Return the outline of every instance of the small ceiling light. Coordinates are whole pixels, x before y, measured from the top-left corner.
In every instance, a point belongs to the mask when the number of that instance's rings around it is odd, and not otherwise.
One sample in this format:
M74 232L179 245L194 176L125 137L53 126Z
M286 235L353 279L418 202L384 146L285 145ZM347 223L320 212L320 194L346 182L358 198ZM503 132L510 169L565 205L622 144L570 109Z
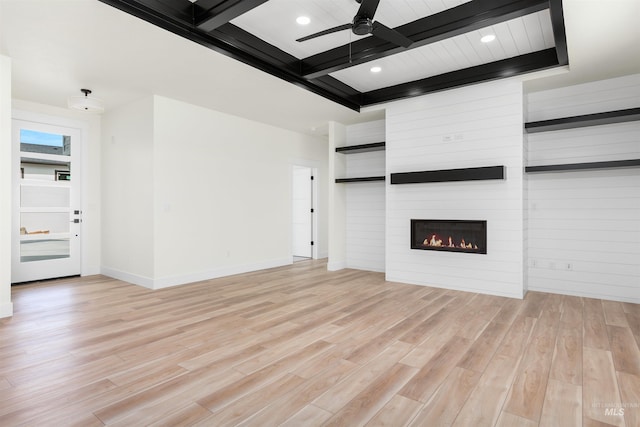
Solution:
M88 89L81 89L81 92L84 93L84 96L73 96L68 98L68 106L69 108L83 111L91 113L102 113L104 109L102 100L91 96L88 96L93 92Z
M308 25L310 22L310 18L306 16L299 16L296 20L296 22L300 25Z
M369 70L373 73L378 73L382 71L382 68L379 66L374 66Z
M484 36L479 40L483 43L489 43L495 40L496 36L493 34L489 34Z

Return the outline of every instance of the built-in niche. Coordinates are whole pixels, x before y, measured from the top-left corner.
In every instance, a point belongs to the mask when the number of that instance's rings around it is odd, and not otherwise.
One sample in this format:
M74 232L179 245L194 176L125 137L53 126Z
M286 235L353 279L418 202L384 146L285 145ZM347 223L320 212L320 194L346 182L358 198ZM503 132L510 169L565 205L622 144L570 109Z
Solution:
M487 254L487 221L469 220L443 220L421 219L411 219L411 249L443 251L482 254Z

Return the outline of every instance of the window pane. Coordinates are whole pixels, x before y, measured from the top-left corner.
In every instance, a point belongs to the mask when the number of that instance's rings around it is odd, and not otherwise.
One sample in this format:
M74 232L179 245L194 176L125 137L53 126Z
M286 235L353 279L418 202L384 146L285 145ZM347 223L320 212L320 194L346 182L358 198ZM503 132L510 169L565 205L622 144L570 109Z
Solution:
M70 242L68 238L66 239L61 239L29 240L20 242L20 258L21 262L25 262L38 261L50 259L69 258L70 254Z
M68 187L37 186L31 185L21 185L21 206L30 208L37 207L69 207L70 203L70 188Z
M70 136L59 135L23 129L20 129L20 150L23 152L28 152L59 155L70 156Z

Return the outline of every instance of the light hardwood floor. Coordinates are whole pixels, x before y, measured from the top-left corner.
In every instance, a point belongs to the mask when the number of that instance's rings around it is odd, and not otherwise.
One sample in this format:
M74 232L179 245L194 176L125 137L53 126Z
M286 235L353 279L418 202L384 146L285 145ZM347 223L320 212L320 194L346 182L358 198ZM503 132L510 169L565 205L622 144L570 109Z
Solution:
M290 266L154 291L101 276L66 279L13 287L14 317L0 320L0 426L139 426L146 425L359 426L621 426L640 426L640 305L532 292L522 301L498 297L386 282L383 274L351 270L328 272L323 261L304 261Z

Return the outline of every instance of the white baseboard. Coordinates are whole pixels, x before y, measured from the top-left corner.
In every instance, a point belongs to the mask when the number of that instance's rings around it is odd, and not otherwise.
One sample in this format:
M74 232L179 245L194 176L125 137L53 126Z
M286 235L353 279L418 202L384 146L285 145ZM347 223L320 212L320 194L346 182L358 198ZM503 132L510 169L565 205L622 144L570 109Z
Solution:
M154 289L154 280L151 278L130 273L119 270L112 268L103 266L101 269L101 274L109 277L127 282L133 284L137 285L142 286L149 289Z
M83 268L81 272L81 276L89 276L101 274L101 270L100 267L95 266L91 266L93 267Z
M617 295L610 295L602 293L593 293L581 291L560 290L551 288L538 287L534 286L529 286L528 291L540 292L574 296L586 298L590 298L614 301L633 303L636 304L640 304L640 297L628 297Z
M330 271L336 271L341 270L347 268L346 263L345 261L333 261L329 260L327 264L327 270Z
M251 272L288 265L292 264L292 258L285 258L270 260L254 263L220 268L182 275L173 276L155 279L153 289L159 289L191 283L239 274Z
M385 266L380 267L368 265L353 263L352 265L351 263L345 268L375 272L379 272L384 273L385 271Z
M425 283L414 281L409 281L402 277L396 277L392 274L386 274L386 281L410 284L421 286L425 286L443 289L483 294L506 297L518 299L524 299L524 290L521 288L512 292L505 292L495 291L490 289L465 287L444 285L443 284Z
M0 318L10 317L13 316L13 303L9 302L5 303L0 303Z
M270 260L261 262L220 268L182 275L171 276L155 279L134 274L107 267L102 267L101 272L103 275L154 290L196 282L261 270L292 264L292 259L288 257L280 259Z

